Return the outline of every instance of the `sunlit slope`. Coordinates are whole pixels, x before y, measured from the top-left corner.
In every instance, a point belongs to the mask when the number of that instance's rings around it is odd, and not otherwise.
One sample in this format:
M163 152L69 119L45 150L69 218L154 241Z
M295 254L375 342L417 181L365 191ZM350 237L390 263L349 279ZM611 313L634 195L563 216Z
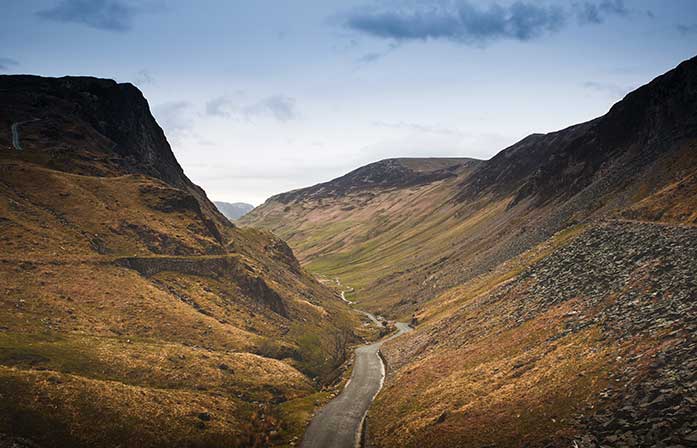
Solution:
M576 226L487 273L442 294L421 311L417 331L385 345L383 351L390 375L368 418L370 432L376 447L511 446L611 446L634 443L638 446L689 445L695 412L694 365L697 344L694 339L697 310L693 296L697 288L692 274L697 267L697 231L696 227L626 221Z
M30 439L42 446L280 446L299 436L315 402L326 398L320 387L337 376L347 345L354 340L355 317L331 290L320 284L301 267L286 244L269 232L233 227L183 173L139 92L132 86L90 78L0 77L0 285L0 395L0 434ZM10 147L10 125L33 117L39 120L20 126L21 152Z

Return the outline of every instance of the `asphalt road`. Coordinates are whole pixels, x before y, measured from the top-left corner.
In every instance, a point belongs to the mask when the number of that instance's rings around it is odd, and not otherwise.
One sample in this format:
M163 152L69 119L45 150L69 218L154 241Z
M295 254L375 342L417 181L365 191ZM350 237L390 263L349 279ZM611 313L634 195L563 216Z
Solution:
M12 141L13 146L16 150L21 151L22 149L20 142L19 133L19 126L23 124L37 121L41 121L38 119L31 119L33 120L28 120L20 122L16 122L11 125Z
M381 345L385 342L412 330L407 323L396 323L398 332L387 338L372 344L362 346L356 349L353 371L350 379L343 391L316 414L305 433L301 447L306 448L355 448L359 442L362 423L373 400L383 385L385 373L384 365L378 353Z

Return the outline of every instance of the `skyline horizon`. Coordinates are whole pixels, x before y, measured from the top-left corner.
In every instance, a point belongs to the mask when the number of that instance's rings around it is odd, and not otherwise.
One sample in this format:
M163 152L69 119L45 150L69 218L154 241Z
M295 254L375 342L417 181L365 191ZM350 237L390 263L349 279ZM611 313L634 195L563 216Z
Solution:
M143 93L187 175L215 200L259 204L275 194L325 182L372 162L395 157L469 157L487 159L530 134L552 132L599 117L627 93L696 54L691 41L697 30L697 3L679 0L666 4L657 0L522 1L502 0L438 0L325 2L312 0L291 4L263 0L252 5L241 2L211 2L201 7L184 1L138 0L33 0L9 3L0 22L0 73L24 73L44 76L87 75L134 83Z

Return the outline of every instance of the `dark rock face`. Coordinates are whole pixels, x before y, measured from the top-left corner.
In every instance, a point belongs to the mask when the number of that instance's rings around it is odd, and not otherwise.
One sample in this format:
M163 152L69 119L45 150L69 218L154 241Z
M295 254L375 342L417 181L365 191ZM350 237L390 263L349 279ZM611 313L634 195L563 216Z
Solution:
M3 434L0 433L0 448L38 448L40 446L27 439L20 437L15 437Z
M34 118L51 120L52 115L61 113L78 120L85 121L112 143L111 151L121 156L132 165L138 172L159 178L174 186L183 187L190 183L174 156L162 130L151 115L147 101L136 87L130 84L119 84L112 80L87 77L73 77L51 78L23 75L0 76L0 89L11 92L14 98L30 98L22 103L34 106L20 112Z
M602 181L607 171L614 171L613 176L619 176L618 184L635 176L637 172L651 163L660 155L676 149L679 142L697 137L697 57L682 63L678 67L626 96L603 117L550 134L534 134L504 150L482 165L461 184L461 191L457 197L459 201L471 200L486 192L502 195L515 194L512 206L527 198L532 198L539 205L549 200L569 198L593 183Z
M165 271L202 276L215 276L232 279L240 288L242 293L266 306L276 313L284 317L288 317L288 309L282 298L274 289L269 286L265 280L255 273L253 268L234 255L202 258L194 257L129 257L116 260L117 264L137 271L143 275L149 277ZM186 302L186 298L179 298Z
M456 176L463 168L475 166L481 161L463 158L462 159L423 159L424 169L419 168L419 159L387 159L361 167L337 179L310 187L285 193L275 196L270 199L286 204L297 200L313 198L329 198L342 196L355 192L377 188L402 188L421 185Z
M189 180L178 163L162 130L152 115L147 101L136 87L128 83L120 84L112 80L87 77L48 78L28 75L1 75L0 80L0 101L3 105L0 115L0 125L8 127L15 121L38 119L35 125L41 135L33 150L41 151L53 159L48 165L58 170L94 175L142 174L160 179L171 186L187 191L198 201L202 210L216 225L230 225L208 199L204 191Z

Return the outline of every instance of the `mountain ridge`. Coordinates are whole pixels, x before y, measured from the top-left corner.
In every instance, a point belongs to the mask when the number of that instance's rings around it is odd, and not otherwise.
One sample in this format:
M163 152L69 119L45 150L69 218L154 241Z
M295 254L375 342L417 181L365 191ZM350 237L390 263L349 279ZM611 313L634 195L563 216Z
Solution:
M277 201L287 203L296 200L314 197L318 198L325 197L341 196L364 189L415 186L443 179L454 176L457 171L478 163L478 159L466 158L411 158L406 157L384 159L358 168L338 178L311 186L272 196L268 201Z
M247 213L251 211L254 207L253 205L241 202L231 203L220 201L214 201L216 208L227 218L231 220L236 220L240 218Z
M408 188L374 191L369 195L337 198L341 205L335 207L304 197L289 196L281 203L276 196L244 218L241 224L259 226L273 231L286 239L310 268L327 275L341 275L363 292L374 311L407 315L425 301L447 288L479 274L545 240L569 224L616 213L689 174L694 164L694 153L689 148L697 134L692 111L696 101L697 58L692 58L618 102L605 116L549 134L532 134L494 156L455 176ZM406 208L409 196L422 198L409 213ZM417 299L400 297L400 291L409 290ZM387 240L401 241L402 251ZM401 300L405 301L401 308L394 303ZM325 243L315 240L321 234ZM429 234L436 240L426 241ZM401 266L390 269L388 264Z

